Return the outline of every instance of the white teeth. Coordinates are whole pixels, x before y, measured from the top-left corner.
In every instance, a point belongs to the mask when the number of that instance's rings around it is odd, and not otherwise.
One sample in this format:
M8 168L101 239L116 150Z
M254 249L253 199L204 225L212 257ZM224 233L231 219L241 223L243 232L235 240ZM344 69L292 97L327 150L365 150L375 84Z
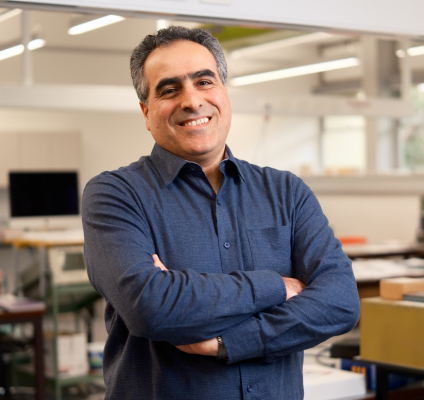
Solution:
M200 118L199 120L193 121L188 122L183 125L185 126L193 126L200 125L209 121L209 118Z

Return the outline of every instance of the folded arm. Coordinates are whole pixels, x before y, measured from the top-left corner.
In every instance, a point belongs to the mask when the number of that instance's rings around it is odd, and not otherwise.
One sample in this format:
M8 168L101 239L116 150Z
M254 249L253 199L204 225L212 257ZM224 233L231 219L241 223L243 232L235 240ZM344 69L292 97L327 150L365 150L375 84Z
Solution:
M306 284L304 289L287 301L256 314L224 332L220 335L225 345L230 363L252 358L261 358L266 362L271 362L286 355L312 347L333 336L347 332L355 326L359 317L359 301L356 284L351 267L351 262L343 252L339 241L335 239L326 219L314 195L299 179L296 183L299 187L294 192L299 194L299 198L295 199L296 209L293 218L292 233L294 237L291 259L295 269L295 277ZM289 292L289 284L285 280L287 291ZM198 348L202 349L203 342Z
M156 252L150 228L141 205L131 188L117 178L106 174L91 181L84 190L83 205L83 219L85 239L85 253L87 268L91 283L106 299L122 318L132 335L146 337L152 340L169 342L176 345L192 343L218 336L222 332L240 323L255 314L285 300L286 296L285 287L277 272L271 271L239 271L229 274L217 274L199 273L189 268L183 271L163 270L154 266L152 256Z
M177 348L186 353L199 355L218 357L218 340L215 336L214 338L208 339L204 341L191 344L179 345L176 346ZM305 285L297 279L293 278L282 277L283 282L285 283L286 289L286 301L301 293ZM163 271L167 271L166 267L161 261L157 254L155 254L152 256L155 267L159 268Z
M312 192L298 177L294 182L295 209L292 226L293 243L291 256L296 278L305 283L305 287L300 294L288 301L270 308L255 315L236 326L227 330L221 335L226 346L230 363L250 358L262 357L265 362L271 362L288 354L312 347L333 336L345 333L353 329L359 319L360 307L356 284L349 259L343 252L340 243L334 236L316 198Z

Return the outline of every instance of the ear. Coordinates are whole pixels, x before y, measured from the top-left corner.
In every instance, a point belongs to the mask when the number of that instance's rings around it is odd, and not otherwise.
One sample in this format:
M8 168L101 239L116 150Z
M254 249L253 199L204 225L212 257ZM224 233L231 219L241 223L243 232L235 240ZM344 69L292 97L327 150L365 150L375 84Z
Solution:
M144 116L145 120L146 127L150 132L149 115L149 109L147 105L140 101L139 104Z

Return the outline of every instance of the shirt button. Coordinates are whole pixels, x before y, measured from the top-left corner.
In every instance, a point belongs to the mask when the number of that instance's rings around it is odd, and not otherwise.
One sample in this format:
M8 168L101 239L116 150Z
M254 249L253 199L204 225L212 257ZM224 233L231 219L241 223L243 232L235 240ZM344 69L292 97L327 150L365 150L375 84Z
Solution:
M231 247L229 246L231 246L229 242L225 242L224 245L224 247L227 249Z
M248 385L250 386L247 386L247 390L248 392L252 392L253 389L252 386Z
M192 165L191 168L192 171L195 171L197 169L195 165Z

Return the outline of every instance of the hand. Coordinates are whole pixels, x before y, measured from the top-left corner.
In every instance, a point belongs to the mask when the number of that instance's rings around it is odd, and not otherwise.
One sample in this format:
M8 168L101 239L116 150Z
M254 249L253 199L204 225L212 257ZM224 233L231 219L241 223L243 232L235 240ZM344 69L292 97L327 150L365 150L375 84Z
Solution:
M205 341L193 344L176 346L180 350L187 353L207 356L211 356L218 357L218 338L213 338Z
M153 260L154 266L159 268L163 271L167 271L167 269L160 260L157 254L153 254L152 259L153 257Z
M301 293L301 292L305 286L300 280L293 278L286 277L282 277L283 280L286 287L287 296L286 299L287 300Z

